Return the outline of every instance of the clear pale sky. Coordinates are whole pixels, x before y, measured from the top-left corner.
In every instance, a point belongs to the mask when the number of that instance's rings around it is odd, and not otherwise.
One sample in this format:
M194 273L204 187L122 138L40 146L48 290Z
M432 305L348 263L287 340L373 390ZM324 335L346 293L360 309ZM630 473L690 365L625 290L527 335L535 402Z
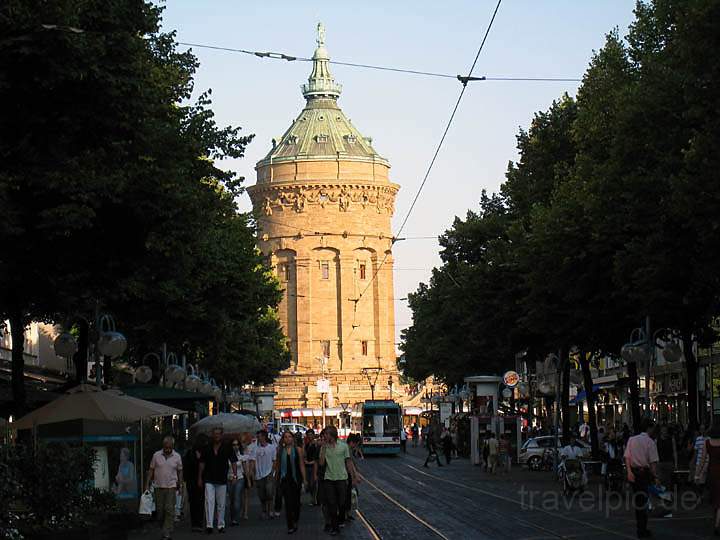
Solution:
M315 47L315 28L318 21L325 23L327 48L333 60L380 65L451 74L467 74L497 1L384 1L348 2L307 1L242 2L226 0L169 0L164 15L164 28L177 30L177 41L311 57ZM428 182L401 236L439 236L451 225L453 218L477 207L481 190L495 191L503 180L509 161L517 159L516 138L519 127L527 127L534 112L545 109L564 92L574 95L579 84L574 82L489 82L471 82ZM392 164L391 179L400 185L393 227L397 230L422 179L461 87L457 80L433 78L332 65L331 70L343 89L339 104L363 135L373 137L373 147ZM635 3L631 0L504 0L473 75L581 78L595 49L602 47L606 33L616 26L625 35ZM213 109L220 125L242 126L243 132L256 134L243 159L227 162L227 166L246 178L246 185L255 184L254 164L268 152L272 138L281 136L305 104L299 88L309 75L311 63L263 59L243 54L192 48L201 64L196 77L196 93L212 88ZM396 337L411 321L411 313L404 298L430 276L431 268L439 263L437 240L409 240L395 244ZM242 211L252 208L246 194L239 203Z

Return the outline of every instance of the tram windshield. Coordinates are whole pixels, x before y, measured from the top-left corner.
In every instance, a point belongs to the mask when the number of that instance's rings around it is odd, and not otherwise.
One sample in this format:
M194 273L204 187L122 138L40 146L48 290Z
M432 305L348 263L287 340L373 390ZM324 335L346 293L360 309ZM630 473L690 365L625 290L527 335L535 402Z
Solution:
M386 437L399 436L400 432L400 418L398 409L382 409L378 408L364 411L363 420L363 436L374 437Z

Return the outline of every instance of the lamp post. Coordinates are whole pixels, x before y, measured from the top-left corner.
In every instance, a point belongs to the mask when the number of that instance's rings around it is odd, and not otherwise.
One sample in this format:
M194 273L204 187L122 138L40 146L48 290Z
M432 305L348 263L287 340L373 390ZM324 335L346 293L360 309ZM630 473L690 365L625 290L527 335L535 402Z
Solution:
M638 434L640 427L639 391L638 388L638 373L637 368L638 362L642 362L647 357L648 337L644 328L640 327L635 329L631 332L630 339L621 349L621 355L627 365L630 382L630 400L632 420L634 431ZM646 381L647 387L650 381Z
M328 390L328 382L326 378L326 367L329 360L328 356L317 357L320 362L322 373L322 377L321 381L318 381L318 390L320 391L321 395L322 427L325 428L326 424L325 395Z
M560 442L559 437L560 408L561 394L561 384L562 374L566 360L562 357L553 353L547 357L555 363L556 370L555 393L554 427L554 443L553 462L555 474L557 474L558 468L558 458L559 460L558 450Z

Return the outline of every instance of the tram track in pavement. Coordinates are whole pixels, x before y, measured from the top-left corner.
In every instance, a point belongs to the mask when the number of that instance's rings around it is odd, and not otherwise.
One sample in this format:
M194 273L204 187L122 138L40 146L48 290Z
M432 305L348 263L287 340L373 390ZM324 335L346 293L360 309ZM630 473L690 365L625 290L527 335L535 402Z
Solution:
M635 536L611 529L580 519L568 516L562 513L550 511L524 502L515 498L453 480L424 471L417 467L406 463L403 464L415 473L439 482L454 486L517 506L519 510L526 512L531 511L537 512L556 520L561 520L583 527L585 531L584 536L591 530L606 537L635 539ZM571 534L563 534L553 531L526 519L513 515L513 521L519 523L551 537L565 539L579 536L575 533ZM481 506L480 510L500 517L507 518L509 513L504 513ZM386 469L403 477L404 475L383 464ZM478 505L476 500L468 498L473 504Z
M369 485L374 491L378 493L393 504L416 522L422 525L425 529L433 533L434 537L440 538L444 540L449 540L451 539L442 532L412 511L370 480L364 475L360 473L360 476L365 484ZM357 513L374 538L381 540L383 537L377 526L373 525L372 520L358 509Z
M455 501L450 497L437 497L433 499L436 510L449 513L456 512L459 506L466 508L467 512L459 525L470 526L477 525L478 511L482 513L483 518L492 517L497 518L497 523L506 522L511 519L516 531L521 527L527 529L519 538L548 539L556 539L569 540L574 536L562 534L517 516L517 514L510 514L494 510L463 494L455 494ZM424 499L431 490L427 489L429 485L408 477L384 463L378 464L391 473L410 481L406 494L413 495L418 498ZM484 535L480 531L472 530L472 532L466 532L466 538L479 538ZM502 531L488 531L486 538L496 538ZM457 505L457 498L463 498L463 506ZM457 537L458 532L453 532L452 536ZM427 475L434 479L439 479L433 475Z

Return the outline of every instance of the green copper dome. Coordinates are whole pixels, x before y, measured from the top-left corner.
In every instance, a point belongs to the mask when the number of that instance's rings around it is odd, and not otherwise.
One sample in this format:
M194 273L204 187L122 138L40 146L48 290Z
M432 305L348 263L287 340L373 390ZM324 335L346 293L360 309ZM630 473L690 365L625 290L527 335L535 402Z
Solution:
M274 139L272 150L256 165L260 167L272 163L278 163L297 160L336 159L379 162L389 166L386 160L377 154L371 144L372 140L368 137L364 137L347 118L337 104L337 100L341 93L343 87L335 81L329 69L329 55L325 45L325 31L323 25L319 22L318 27L317 47L313 56L313 68L307 83L302 86L302 91L307 103L301 113L279 140Z

